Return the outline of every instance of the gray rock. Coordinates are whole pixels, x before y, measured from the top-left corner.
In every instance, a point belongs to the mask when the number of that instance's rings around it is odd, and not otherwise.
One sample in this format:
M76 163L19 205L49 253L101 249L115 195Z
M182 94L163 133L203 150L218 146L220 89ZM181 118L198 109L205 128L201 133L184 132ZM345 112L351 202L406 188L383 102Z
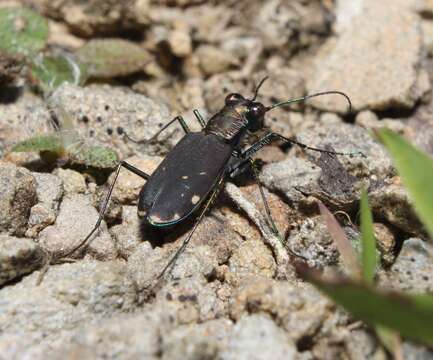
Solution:
M116 247L118 252L120 256L127 259L131 255L137 250L138 246L143 242L141 238L140 226L140 222L137 213L137 206L122 206L122 220L121 224L116 225L112 226L109 230L112 235L116 241Z
M136 251L128 258L128 273L139 291L151 289L157 281L159 276L174 254L181 245L183 241L183 237L178 239L175 243L170 243L161 248L156 248L152 250L148 243L144 243L138 247ZM189 277L209 277L216 272L218 264L215 252L208 245L203 245L193 246L190 244L185 250L177 259L171 269L165 272L165 278L172 280L177 280Z
M332 312L333 306L331 302L310 285L306 284L298 285L291 284L286 281L274 281L261 277L253 276L245 279L233 294L230 300L230 314L232 318L239 319L247 313L259 313L266 312L283 328L287 331L289 337L295 342L297 342L304 338L316 336L322 331L327 331L323 324L329 319L331 327L335 326L336 318Z
M56 218L60 201L63 195L64 189L62 180L58 177L48 173L35 173L32 174L35 177L37 186L36 188L38 203L31 208L26 234L26 237L30 237L35 238L40 231L49 225L53 224Z
M287 334L273 322L269 316L261 314L255 314L250 316L246 316L240 319L233 328L226 349L221 353L220 357L225 360L234 359L238 360L249 359L294 359L297 353L296 347Z
M9 163L0 163L0 231L4 231L16 236L24 235L31 207L35 204L37 200L36 183L35 179L27 169L18 167Z
M413 209L412 202L407 191L400 183L399 178L394 178L378 187L369 193L369 199L372 211L378 214L392 225L406 232L418 235L423 234L423 228Z
M35 178L37 187L36 187L38 202L46 204L53 210L57 210L64 191L62 179L54 175L47 173L36 173L36 172L32 174Z
M370 109L382 110L395 106L410 108L429 87L424 85L420 86L421 37L419 17L412 10L406 0L386 1L365 0L359 3L354 15L349 16L346 26L340 27L341 31L338 38L330 41L317 58L317 67L315 72L308 81L308 88L311 93L328 89L337 89L346 93L350 96L355 110ZM343 98L336 96L328 96L313 100L315 106L325 110L331 111L346 112L347 106Z
M99 216L97 211L92 205L90 196L80 194L76 194L65 198L62 202L55 224L41 231L39 238L40 245L47 251L56 256L63 254L68 251L72 250L77 244L87 236L94 227ZM111 259L115 258L117 254L113 240L107 230L105 222L103 220L99 230L94 237L90 239L86 248L91 255L101 259ZM73 256L79 256L83 249L77 251Z
M405 341L403 344L403 355L405 360L429 360L433 359L433 351L421 345L416 344Z
M122 204L137 204L140 191L146 180L129 171L122 169L120 173L113 191L113 198ZM134 156L124 160L128 163L134 166L148 174L152 174L162 159L158 157L145 156L142 155L138 156ZM108 179L107 184L111 184L113 180L114 174Z
M416 238L412 238L404 241L402 248L395 262L389 272L380 272L380 285L389 288L397 290L405 290L418 293L425 293L433 291L433 248L431 244L427 243L420 239Z
M256 6L252 6L248 8L248 16L244 16L244 22L254 16L255 20L252 25L260 34L266 49L284 48L285 51L290 52L300 47L309 46L318 41L318 34L322 34L327 33L330 19L330 15L326 8L315 2L306 2L299 1L287 2L279 0L274 0L265 2L258 2ZM296 36L300 31L304 35L300 37Z
M337 264L339 256L336 245L329 233L322 217L315 217L307 218L300 223L297 227L293 229L287 241L288 246L295 252L301 255L307 259L310 266L322 268L323 267Z
M229 261L229 268L232 276L241 277L251 275L259 275L270 278L274 276L276 272L276 264L271 251L262 241L251 240L247 240L240 244L240 245L231 257Z
M9 281L30 273L43 265L47 259L47 257L38 245L33 241L29 239L12 237L13 236L0 235L0 286Z
M70 341L59 346L53 351L55 359L70 358L78 356L82 359L158 359L158 355L161 351L161 325L158 317L149 312L121 315L116 315L108 319L102 319L94 324L83 327L79 327L72 336Z
M182 324L200 322L222 317L227 316L227 304L218 297L217 292L222 287L218 281L209 283L202 277L197 276L185 278L167 283L156 295L157 302L158 306L175 309L176 318L178 323Z
M136 296L132 284L127 278L125 264L119 261L113 262L82 261L74 264L66 264L50 267L41 284L36 286L40 273L35 272L18 283L1 289L0 300L2 310L0 317L0 325L2 329L2 335L13 339L17 337L31 339L31 344L23 347L10 344L11 358L23 358L26 354L39 353L41 360L48 350L62 345L80 325L107 318L121 312L131 312L135 307Z
M54 171L54 175L61 179L63 183L64 192L67 194L81 193L85 193L87 189L86 182L84 176L80 173L76 171L69 169L65 169L59 168Z
M354 155L338 156L338 159L349 174L358 178L363 178L363 181L367 183L376 181L394 174L393 162L384 147L375 140L370 132L358 126L339 122L328 123L322 117L320 122L314 126L299 132L296 136L298 141L313 147L324 148L329 145L336 151ZM320 153L306 150L305 152L309 158L315 162L321 157Z
M70 114L74 120L78 131L85 141L91 144L101 144L106 146L110 145L124 159L132 155L140 153L148 154L158 151L165 152L172 147L174 139L170 141L174 133L180 134L182 131L178 126L174 125L158 137L158 144L137 144L127 140L117 132L117 128L122 127L133 139L149 139L164 125L170 120L168 109L164 106L144 96L122 88L105 85L93 85L85 87L80 87L66 84L58 88L50 98L50 103L53 108L60 107Z
M230 332L233 326L232 322L227 319L219 319L205 322L194 326L186 325L181 326L170 332L163 337L162 346L162 359L171 360L180 359L211 359L218 358L218 355L226 346Z

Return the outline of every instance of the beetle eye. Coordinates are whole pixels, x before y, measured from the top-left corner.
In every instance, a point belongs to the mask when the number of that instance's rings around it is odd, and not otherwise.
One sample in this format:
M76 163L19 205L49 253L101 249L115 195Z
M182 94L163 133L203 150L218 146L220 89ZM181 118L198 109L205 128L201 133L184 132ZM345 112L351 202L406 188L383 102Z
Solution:
M259 118L263 117L266 111L264 106L260 103L254 103L249 107L248 112L248 118L252 119Z
M232 105L240 101L244 100L243 96L237 93L232 93L228 95L227 95L225 99L225 104L228 105Z
M247 114L247 118L249 122L249 130L252 131L256 131L263 127L264 117L266 110L266 108L260 103L253 103L249 106Z

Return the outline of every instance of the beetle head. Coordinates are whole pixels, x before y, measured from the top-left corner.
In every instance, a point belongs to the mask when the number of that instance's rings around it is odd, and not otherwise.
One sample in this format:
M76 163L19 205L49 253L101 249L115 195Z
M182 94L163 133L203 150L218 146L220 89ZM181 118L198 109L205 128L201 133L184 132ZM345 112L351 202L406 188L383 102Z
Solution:
M254 132L264 127L264 116L266 112L266 107L262 103L247 99L246 99L241 95L237 93L231 93L226 97L225 102L226 107L231 108L244 118L247 122L246 126L249 131Z

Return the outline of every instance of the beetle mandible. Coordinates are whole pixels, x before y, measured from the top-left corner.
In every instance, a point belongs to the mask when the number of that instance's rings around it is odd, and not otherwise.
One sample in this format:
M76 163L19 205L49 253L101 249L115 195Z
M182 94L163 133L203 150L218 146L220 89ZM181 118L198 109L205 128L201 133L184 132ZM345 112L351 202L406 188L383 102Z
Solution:
M280 141L297 145L304 149L339 155L353 155L353 153L343 153L312 147L270 131L259 140L243 151L242 146L247 132L255 132L264 128L265 114L275 108L322 95L337 94L345 97L351 110L351 101L345 93L338 91L326 91L266 106L256 100L260 87L268 77L264 77L256 88L252 98L248 99L237 93L226 95L224 107L206 122L197 109L193 112L202 129L198 132L191 132L187 124L181 116L177 116L160 129L150 140L136 141L123 132L130 141L145 143L155 138L171 124L178 121L186 134L166 156L154 172L150 175L124 161L119 162L107 195L102 205L97 223L88 236L62 257L68 257L86 244L90 238L98 229L101 223L121 168L125 168L146 180L145 184L140 191L137 211L138 215L147 225L157 228L167 228L183 221L201 208L194 225L180 247L160 272L158 279L171 267L187 245L203 217L220 190L225 180L239 174L245 167L252 166L252 156L263 147L274 141ZM274 231L277 231L273 221L261 187L261 195L264 202L268 221Z

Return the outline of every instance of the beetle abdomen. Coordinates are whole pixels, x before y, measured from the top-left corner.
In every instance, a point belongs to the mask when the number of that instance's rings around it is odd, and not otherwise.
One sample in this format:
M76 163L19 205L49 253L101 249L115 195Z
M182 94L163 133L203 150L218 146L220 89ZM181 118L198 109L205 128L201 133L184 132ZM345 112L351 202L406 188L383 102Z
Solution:
M150 224L159 227L172 225L179 222L200 206L221 176L223 176L225 167L232 153L233 148L215 135L202 132L186 134L169 153L144 185L140 193L138 207L138 214Z

